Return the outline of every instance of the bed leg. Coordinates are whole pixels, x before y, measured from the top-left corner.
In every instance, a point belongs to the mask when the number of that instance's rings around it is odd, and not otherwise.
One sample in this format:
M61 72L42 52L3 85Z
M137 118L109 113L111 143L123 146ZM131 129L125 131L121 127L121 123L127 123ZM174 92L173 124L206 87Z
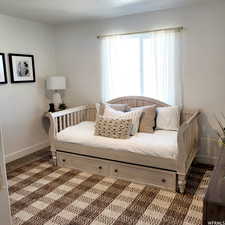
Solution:
M54 166L57 166L57 161L56 152L55 148L51 146L51 147L52 161Z
M186 184L186 175L178 175L178 186L180 193L182 193L183 194L185 190Z

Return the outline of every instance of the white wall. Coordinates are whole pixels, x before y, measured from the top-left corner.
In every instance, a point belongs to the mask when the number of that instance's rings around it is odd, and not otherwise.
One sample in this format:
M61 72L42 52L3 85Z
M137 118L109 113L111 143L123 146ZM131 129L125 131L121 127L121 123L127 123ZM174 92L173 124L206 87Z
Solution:
M68 76L69 82L69 89L67 90L66 101L69 105L78 105L100 101L100 80L101 68L100 51L101 41L96 38L97 35L110 33L139 31L164 27L184 26L183 37L183 72L184 94L184 102L186 108L197 108L202 111L201 122L201 150L199 159L205 162L209 162L216 157L216 143L209 139L215 135L208 121L211 117L211 113L216 112L225 111L225 104L224 106L225 94L224 88L225 82L225 28L225 1L214 1L209 4L199 5L193 7L167 10L151 13L147 13L93 22L84 22L65 26L57 27L56 31L57 69L58 73Z
M44 81L47 75L51 75L56 73L54 41L54 34L52 28L50 26L19 19L6 16L0 15L0 52L6 53L7 69L7 77L10 82L10 74L8 66L8 58L7 54L10 53L33 54L35 58L36 76L37 83L13 84L9 83L5 85L0 85L0 123L4 130L5 136L5 143L6 157L8 161L48 146L48 138L42 124L42 117L44 113L48 108L48 101L45 95Z

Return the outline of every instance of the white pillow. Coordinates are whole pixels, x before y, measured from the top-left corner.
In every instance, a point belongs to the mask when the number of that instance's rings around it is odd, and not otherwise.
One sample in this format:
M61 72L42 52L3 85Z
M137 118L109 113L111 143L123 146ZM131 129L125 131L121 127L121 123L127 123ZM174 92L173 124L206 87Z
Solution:
M102 116L104 114L105 106L106 105L108 105L109 106L115 110L125 112L127 112L129 108L127 104L116 104L100 103L96 103L96 110L97 116L100 115Z
M179 129L180 121L180 110L178 106L172 106L170 107L159 107L156 109L157 113L156 124L156 129L167 130L172 130L176 131Z
M139 123L142 112L142 110L138 110L129 112L123 112L112 109L110 106L106 105L105 108L104 115L103 113L103 118L110 119L131 119L132 121L132 126L131 135L135 135L137 132L139 127Z

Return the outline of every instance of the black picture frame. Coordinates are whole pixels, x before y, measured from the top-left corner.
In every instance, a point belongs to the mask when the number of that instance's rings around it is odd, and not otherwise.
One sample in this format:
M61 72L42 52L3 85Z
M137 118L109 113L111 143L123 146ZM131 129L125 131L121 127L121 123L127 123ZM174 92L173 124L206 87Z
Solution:
M35 70L34 55L26 54L17 54L12 53L8 54L9 59L9 63L11 78L11 83L31 83L36 82ZM21 80L15 79L16 77L15 73L17 72L15 71L14 70L14 57L21 57L21 59L27 58L31 60L31 64L32 68L30 68L32 71L32 79L28 80L30 79L23 80L21 77Z
M0 84L7 84L8 80L7 82L7 72L6 67L5 54L4 53L0 53L0 56L2 56L2 60L3 70L4 75L3 73L4 79L4 81L0 81Z

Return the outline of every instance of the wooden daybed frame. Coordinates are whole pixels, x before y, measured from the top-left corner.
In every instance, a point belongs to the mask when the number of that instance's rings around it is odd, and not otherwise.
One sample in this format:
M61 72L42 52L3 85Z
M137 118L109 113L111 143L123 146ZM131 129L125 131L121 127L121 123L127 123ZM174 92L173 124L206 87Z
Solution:
M183 110L181 114L181 125L178 131L177 143L178 147L178 155L176 160L158 158L154 157L146 158L147 162L142 162L137 153L136 152L133 158L127 156L126 160L120 160L120 156L117 152L109 158L106 154L108 150L82 146L74 143L70 143L59 141L56 138L57 133L66 128L77 124L83 121L95 121L96 117L96 109L95 105L86 105L53 113L49 113L50 123L50 138L52 157L54 163L60 166L77 168L81 170L113 177L126 179L132 181L160 187L174 191L178 190L182 193L184 193L186 182L186 176L191 165L196 155L198 148L198 119L199 111L192 112ZM127 104L131 107L135 107L154 104L158 107L169 106L162 102L150 98L144 97L128 96L130 97L123 97L111 100L107 103L115 104L119 104L123 103ZM87 150L91 150L91 154L86 154ZM100 150L101 154L98 154Z

